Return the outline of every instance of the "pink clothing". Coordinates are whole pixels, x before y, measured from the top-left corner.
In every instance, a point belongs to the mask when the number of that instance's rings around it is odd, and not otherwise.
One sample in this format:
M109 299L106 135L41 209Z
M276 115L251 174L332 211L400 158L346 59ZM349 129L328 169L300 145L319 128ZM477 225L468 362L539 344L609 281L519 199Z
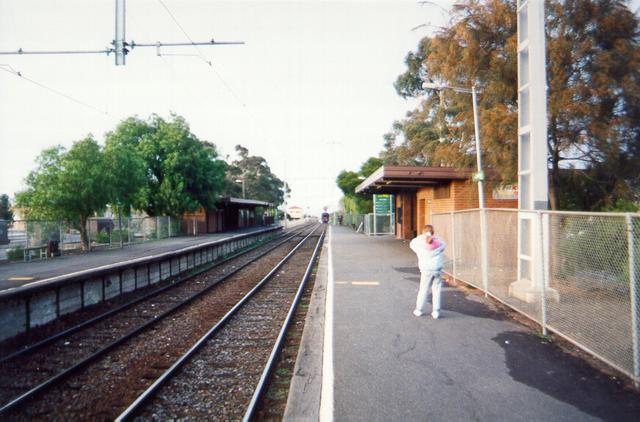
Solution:
M434 236L432 238L432 242L430 245L427 241L427 248L431 250L434 250L439 248L442 244L438 238Z

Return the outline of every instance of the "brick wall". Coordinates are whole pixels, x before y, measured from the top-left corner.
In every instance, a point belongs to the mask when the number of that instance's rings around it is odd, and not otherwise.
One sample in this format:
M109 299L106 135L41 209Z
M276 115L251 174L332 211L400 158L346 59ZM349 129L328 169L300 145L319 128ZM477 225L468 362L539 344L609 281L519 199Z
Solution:
M479 208L477 184L469 180L463 181L450 181L450 193L448 198L435 199L435 188L431 186L420 188L415 194L415 200L410 200L410 193L403 192L396 195L396 209L403 206L403 223L401 227L398 223L396 227L397 238L404 239L410 239L414 229L420 234L426 224L431 224L431 218L432 214ZM493 188L490 183L485 183L485 208L517 208L518 200L501 200L493 199L492 194ZM411 213L409 207L414 206L415 212ZM410 220L413 224L408 224Z

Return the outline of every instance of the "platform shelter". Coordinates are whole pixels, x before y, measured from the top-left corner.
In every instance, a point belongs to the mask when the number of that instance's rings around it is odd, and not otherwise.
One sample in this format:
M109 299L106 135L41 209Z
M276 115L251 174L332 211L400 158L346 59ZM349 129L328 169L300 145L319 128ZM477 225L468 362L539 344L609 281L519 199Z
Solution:
M356 193L393 194L395 198L396 237L400 239L411 239L427 224L432 223L432 214L478 208L479 204L477 184L472 181L473 170L447 167L391 166L382 166L356 187ZM515 185L500 185L497 179L493 180L490 175L485 186L485 199L487 208L518 208L518 191Z
M273 223L274 207L272 203L253 199L249 199L229 197L224 197L216 201L216 207L212 209L199 208L196 212L184 214L183 219L183 229L186 233L195 234L215 233L245 228L271 224Z

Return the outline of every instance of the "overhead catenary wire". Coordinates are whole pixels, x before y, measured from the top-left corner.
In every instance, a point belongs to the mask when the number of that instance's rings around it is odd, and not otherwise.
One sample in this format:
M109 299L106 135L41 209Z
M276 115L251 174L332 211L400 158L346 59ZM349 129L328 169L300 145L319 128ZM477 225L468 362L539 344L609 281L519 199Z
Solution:
M191 37L177 19L168 7L163 0L158 0L158 1L176 25L193 46L196 50L201 60L209 66L217 77L227 90L242 107L242 108L249 117L255 122L262 134L263 139L267 142L266 132L260 122L242 99L222 76L215 67L212 62L213 61L207 59L199 47L200 43L195 43ZM229 44L234 44L233 42Z
M210 66L213 71L231 95L241 104L243 108L246 108L246 104L236 93L232 88L220 74L213 65L213 63L205 57L201 50L198 46L199 44L194 42L193 40L171 11L166 5L163 0L157 0L160 4L165 10L177 26L194 47L198 53L200 57L206 64Z
M114 119L118 119L108 112L71 96L60 91L43 84L24 75L21 72L14 69L8 65L0 64L0 70L4 71L22 79L28 82L46 90L54 94L62 97L77 104Z

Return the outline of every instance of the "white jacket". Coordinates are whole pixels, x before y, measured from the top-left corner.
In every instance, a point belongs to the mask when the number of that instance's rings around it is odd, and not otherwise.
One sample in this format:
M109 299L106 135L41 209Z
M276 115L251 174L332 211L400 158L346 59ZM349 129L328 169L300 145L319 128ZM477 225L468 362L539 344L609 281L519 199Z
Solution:
M418 258L418 265L421 272L436 272L442 270L444 262L444 251L447 245L444 241L436 236L433 236L434 240L435 248L431 249L426 240L427 237L424 233L411 240L409 247L415 252Z

